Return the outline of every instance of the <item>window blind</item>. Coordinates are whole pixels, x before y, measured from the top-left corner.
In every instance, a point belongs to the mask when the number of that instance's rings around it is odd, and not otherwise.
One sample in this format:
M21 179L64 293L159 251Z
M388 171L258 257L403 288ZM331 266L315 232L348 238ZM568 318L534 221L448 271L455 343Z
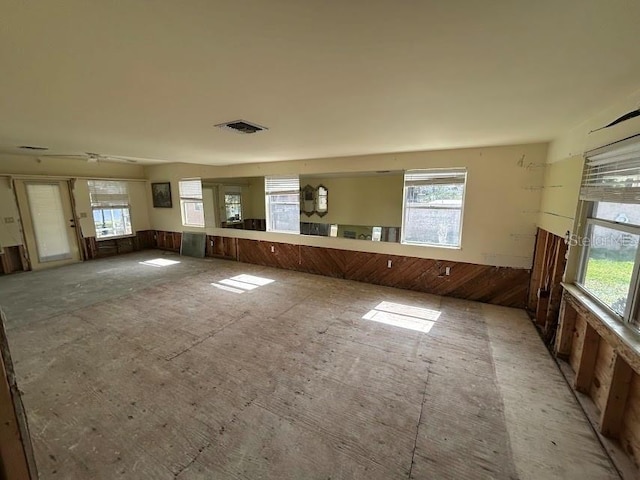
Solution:
M265 194L291 194L293 193L298 194L300 190L299 175L293 175L291 176L279 176L265 177Z
M129 207L129 199L128 190L126 182L120 181L89 180L88 184L90 196L91 206L95 208Z
M466 177L466 169L462 168L457 169L429 170L409 170L405 172L405 186L415 186L441 184L464 184Z
M605 201L623 203L640 203L640 139L635 137L604 148L587 155L580 193L580 199L590 201Z
M183 180L179 181L179 186L180 198L185 199L202 200L202 183L200 179L196 179L194 180Z

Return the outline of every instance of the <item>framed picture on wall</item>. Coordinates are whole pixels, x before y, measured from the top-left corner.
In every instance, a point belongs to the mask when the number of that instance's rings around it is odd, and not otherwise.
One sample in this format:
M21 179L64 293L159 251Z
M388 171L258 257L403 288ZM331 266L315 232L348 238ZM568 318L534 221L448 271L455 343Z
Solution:
M171 187L169 182L164 182L160 183L153 183L151 184L153 203L153 208L172 208Z

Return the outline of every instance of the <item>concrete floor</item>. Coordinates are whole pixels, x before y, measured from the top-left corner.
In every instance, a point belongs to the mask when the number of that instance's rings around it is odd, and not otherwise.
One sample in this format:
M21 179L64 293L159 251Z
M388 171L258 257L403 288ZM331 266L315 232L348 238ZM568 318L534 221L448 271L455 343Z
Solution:
M10 345L29 421L41 478L98 479L128 478L135 479L442 479L486 478L525 479L616 479L617 475L524 311L222 260L200 260L148 251L50 270L0 277L0 303L7 313ZM166 266L154 265L154 259L180 261Z

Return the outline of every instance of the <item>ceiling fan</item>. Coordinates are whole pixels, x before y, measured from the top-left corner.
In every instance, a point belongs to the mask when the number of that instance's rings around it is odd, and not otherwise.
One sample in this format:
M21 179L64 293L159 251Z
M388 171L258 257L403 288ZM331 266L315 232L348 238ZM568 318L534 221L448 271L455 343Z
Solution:
M107 162L126 163L139 163L136 159L125 157L106 155L104 155L92 152L86 152L83 154L40 154L39 157L49 157L72 158L77 158L86 160L89 163Z

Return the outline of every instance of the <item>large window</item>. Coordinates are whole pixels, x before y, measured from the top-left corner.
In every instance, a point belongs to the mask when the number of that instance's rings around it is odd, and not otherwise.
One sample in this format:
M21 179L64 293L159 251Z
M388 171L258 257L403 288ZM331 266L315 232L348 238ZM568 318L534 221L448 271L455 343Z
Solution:
M267 231L290 233L300 234L300 185L299 178L296 174L295 176L283 176L265 177L266 224Z
M404 195L402 237L402 243L422 245L452 247L460 247L466 177L466 169L433 169L429 170L410 170L405 173L404 182Z
M202 184L200 179L184 180L179 182L180 201L182 220L183 226L204 227L204 214L202 190Z
M572 245L582 247L577 283L590 295L622 320L638 326L638 282L640 227L640 143L621 142L617 147L598 151L588 156L580 194L587 215L580 236L572 238Z
M98 239L131 235L132 231L128 190L126 182L121 181L89 180L88 185L89 189L93 220L95 225L96 237Z

